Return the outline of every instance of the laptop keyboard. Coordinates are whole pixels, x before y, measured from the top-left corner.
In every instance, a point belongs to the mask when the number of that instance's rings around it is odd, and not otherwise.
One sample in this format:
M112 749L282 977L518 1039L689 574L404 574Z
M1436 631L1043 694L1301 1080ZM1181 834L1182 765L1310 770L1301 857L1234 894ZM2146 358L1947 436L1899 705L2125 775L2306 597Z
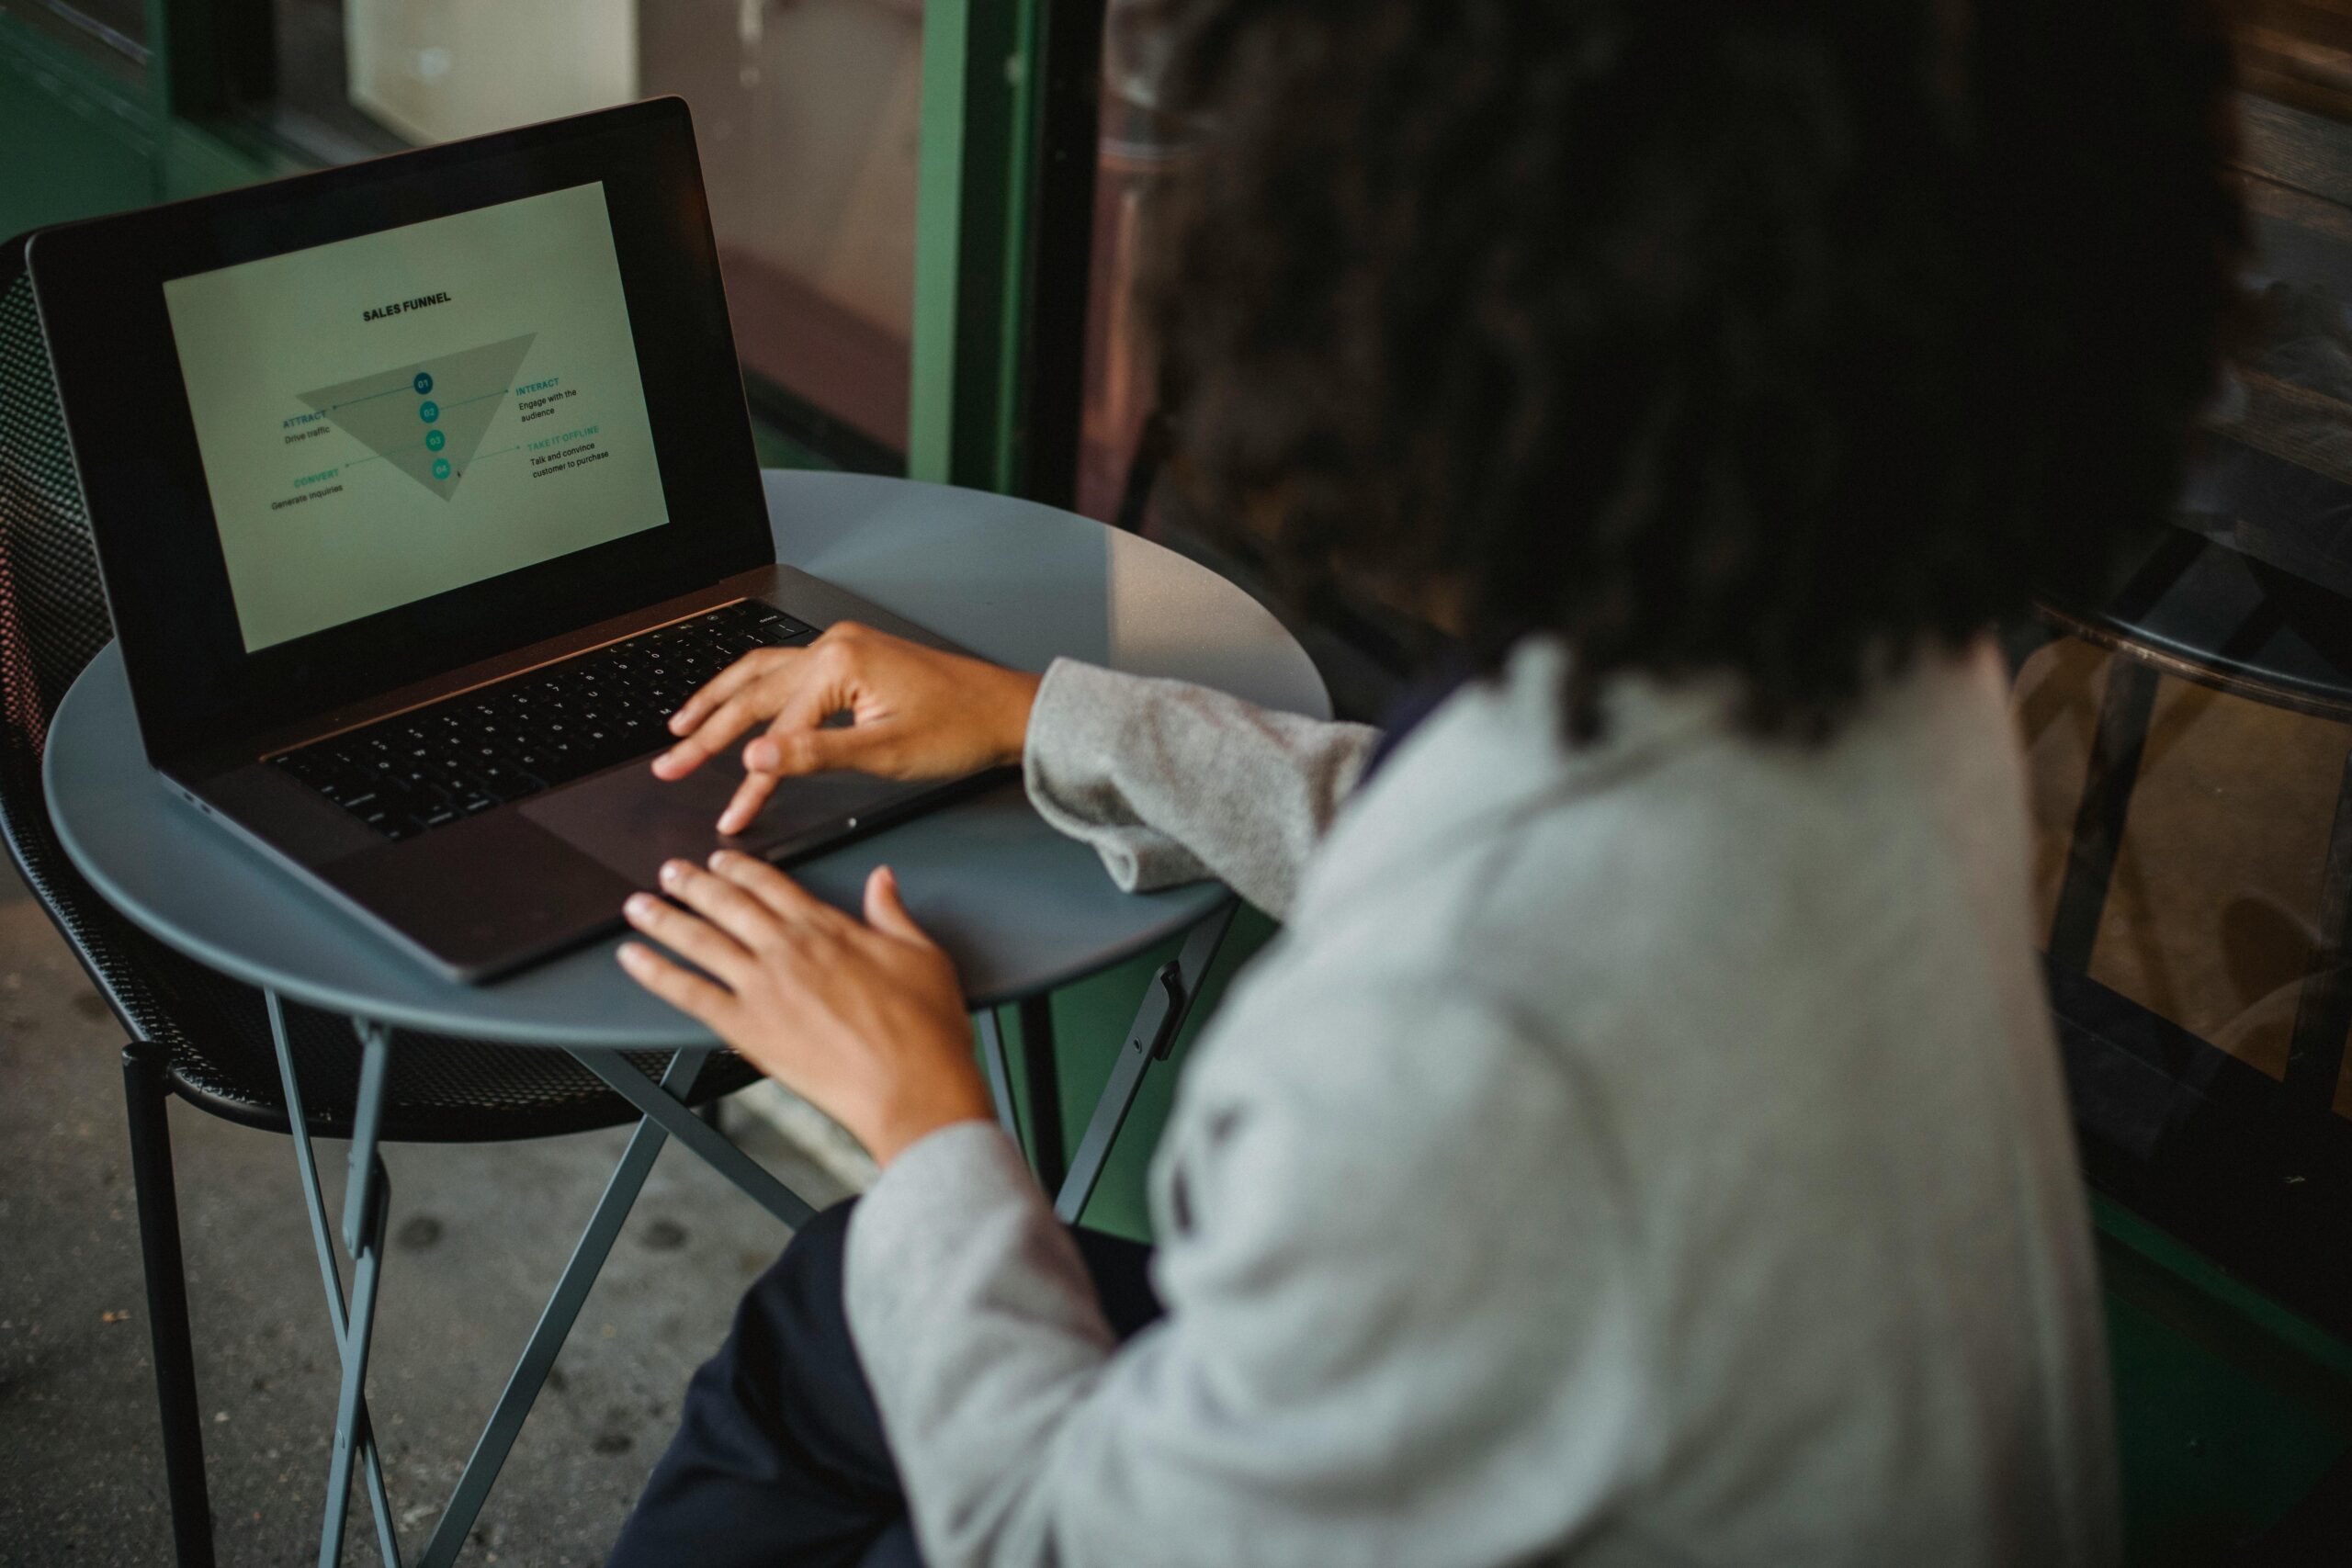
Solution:
M687 696L747 651L811 639L815 630L766 604L746 600L605 647L511 680L312 743L273 759L277 766L390 840L405 839L575 780L612 764L655 751L672 741L665 721Z

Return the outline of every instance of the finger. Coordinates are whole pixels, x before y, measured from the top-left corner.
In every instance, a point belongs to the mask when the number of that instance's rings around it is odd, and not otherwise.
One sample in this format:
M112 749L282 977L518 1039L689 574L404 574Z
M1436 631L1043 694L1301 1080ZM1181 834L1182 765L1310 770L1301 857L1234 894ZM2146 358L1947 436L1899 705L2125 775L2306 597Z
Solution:
M893 869L881 865L871 873L865 888L864 907L866 922L882 934L925 946L934 945L929 936L906 910Z
M662 888L728 935L748 952L764 952L775 946L778 920L772 908L733 882L680 859L665 862L660 873Z
M719 851L710 858L711 872L743 890L780 919L808 924L832 924L842 919L840 912L815 897L786 874L755 857L734 852Z
M654 767L659 777L681 778L731 743L737 737L759 724L764 716L762 688L756 684L743 687L707 714L694 730L657 759Z
M781 711L765 735L752 741L742 752L745 769L789 777L851 769L884 777L897 776L907 730L904 721L886 716L868 716L842 726L825 722L846 705L836 701L828 705L811 704Z
M760 649L741 657L691 694L670 717L668 724L673 734L687 735L718 703L783 662L774 655L784 650Z
M624 970L646 990L717 1031L731 1014L734 998L720 986L662 957L641 943L622 942L616 955Z
M831 771L858 768L877 747L876 725L830 727L779 717L765 735L751 742L742 756L747 771L763 772L777 776L797 776Z
M856 694L854 682L846 675L847 656L838 643L818 652L812 662L813 678L799 682L775 704L767 734L747 745L742 758L747 770L791 776L854 765L854 754L872 737L872 730L854 725L829 728L827 722L835 713L853 706Z
M703 969L731 985L748 974L754 962L747 949L707 921L642 892L632 896L624 905L624 913L630 925Z
M750 826L778 784L777 776L771 773L749 772L718 820L718 831L729 835L741 832Z

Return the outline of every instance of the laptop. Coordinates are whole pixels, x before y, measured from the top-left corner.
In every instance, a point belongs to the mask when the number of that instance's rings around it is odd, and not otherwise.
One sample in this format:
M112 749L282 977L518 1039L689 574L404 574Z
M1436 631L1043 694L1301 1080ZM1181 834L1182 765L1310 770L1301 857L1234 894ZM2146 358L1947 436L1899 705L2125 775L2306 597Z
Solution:
M689 693L750 649L801 646L850 618L940 647L950 644L850 592L776 563L690 121L684 101L668 97L39 233L28 262L145 750L164 784L447 976L487 980L616 928L621 902L672 855L700 859L722 841L775 862L809 854L974 788L980 778L911 785L843 773L786 782L750 830L721 841L714 825L742 772L721 757L678 784L654 779L647 760L670 741L664 721Z

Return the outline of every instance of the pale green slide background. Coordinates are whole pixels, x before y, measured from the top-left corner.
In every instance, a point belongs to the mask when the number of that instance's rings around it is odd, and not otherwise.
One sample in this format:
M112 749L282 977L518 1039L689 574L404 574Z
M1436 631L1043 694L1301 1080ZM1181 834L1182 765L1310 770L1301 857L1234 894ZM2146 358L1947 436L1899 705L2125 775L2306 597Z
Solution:
M603 187L598 182L167 282L164 288L244 645L255 649L666 523L667 516ZM411 378L419 366L433 374L444 447L431 451ZM609 456L535 479L532 458L590 444ZM560 401L526 422L513 389L554 378ZM449 301L368 322L365 310L445 291ZM328 433L288 444L288 419L325 409ZM532 452L530 445L593 426L596 432Z

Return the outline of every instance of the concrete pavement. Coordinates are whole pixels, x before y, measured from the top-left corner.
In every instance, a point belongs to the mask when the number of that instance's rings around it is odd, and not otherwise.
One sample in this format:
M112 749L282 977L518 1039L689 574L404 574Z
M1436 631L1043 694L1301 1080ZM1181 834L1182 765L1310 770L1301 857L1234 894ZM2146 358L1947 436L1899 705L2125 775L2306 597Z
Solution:
M172 1561L115 1024L30 898L9 877L0 897L0 1566L161 1565ZM740 1290L774 1258L786 1235L773 1219L673 1145L666 1148L477 1526L466 1561L582 1568L598 1562L666 1438L687 1376L722 1337ZM405 1555L420 1549L627 1136L617 1130L519 1145L390 1146L393 1233L369 1382ZM224 1566L315 1562L337 1369L288 1140L229 1124L174 1102L172 1119L217 1536ZM731 1114L729 1134L820 1207L845 1189L754 1116ZM352 1511L347 1562L373 1562L372 1526L362 1501ZM320 1145L331 1206L338 1201L343 1145Z

